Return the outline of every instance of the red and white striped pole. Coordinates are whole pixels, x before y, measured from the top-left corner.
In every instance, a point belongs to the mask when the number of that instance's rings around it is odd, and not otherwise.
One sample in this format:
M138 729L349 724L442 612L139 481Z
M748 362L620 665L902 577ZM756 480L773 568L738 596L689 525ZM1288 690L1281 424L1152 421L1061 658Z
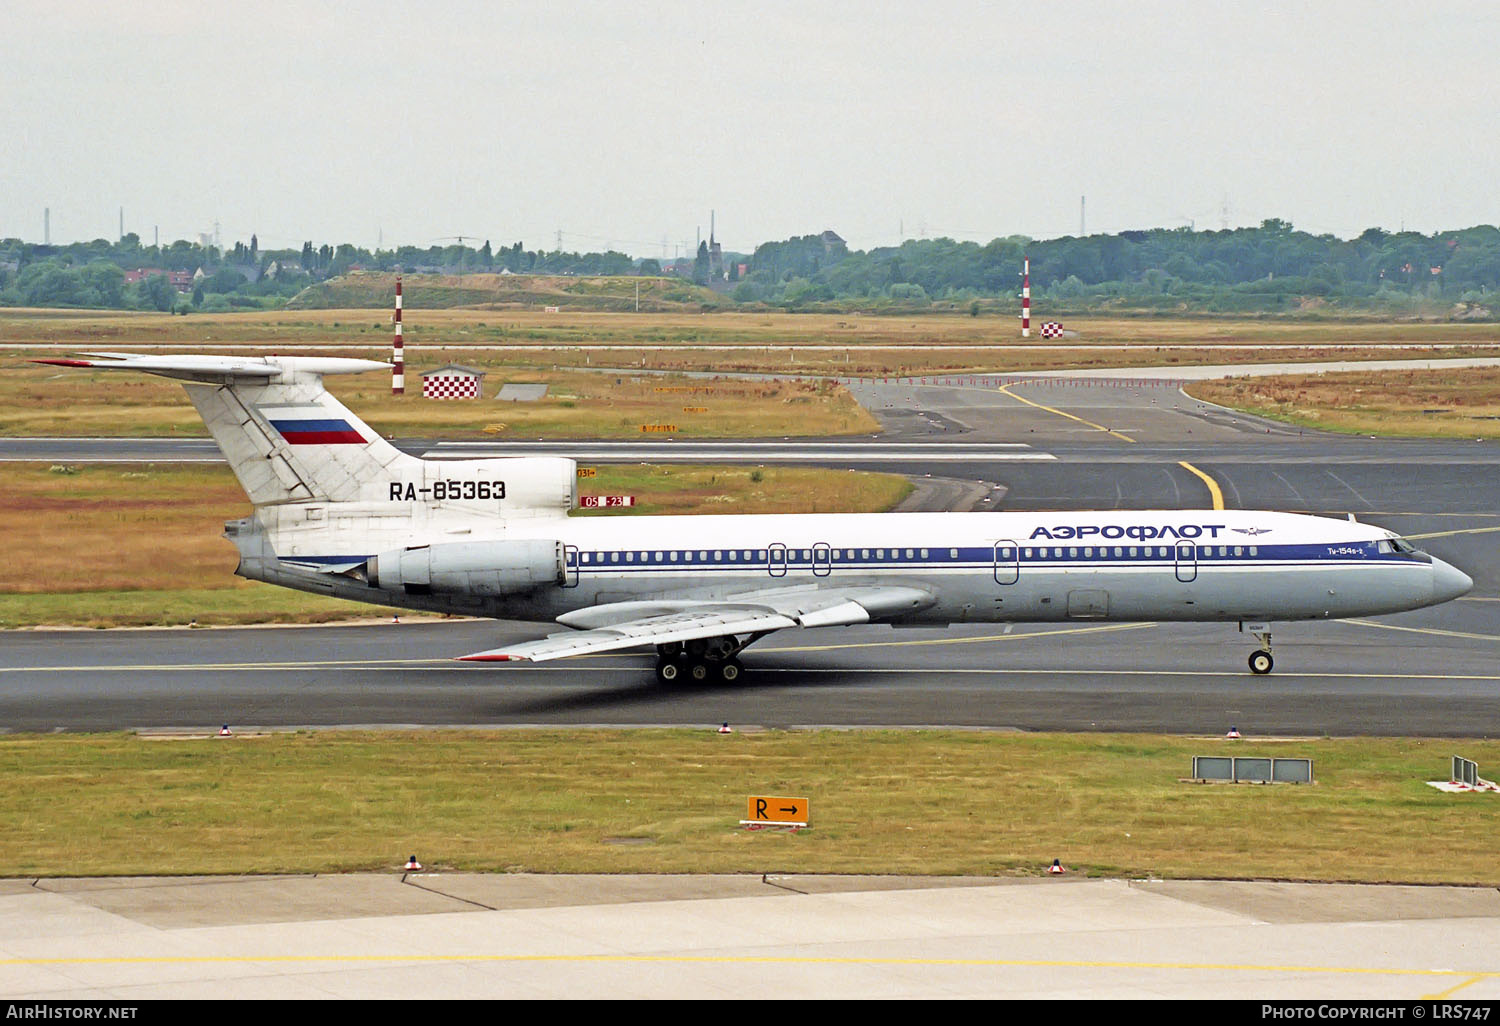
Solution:
M404 360L402 314L402 282L399 274L396 279L395 294L392 395L404 395Z
M1029 338L1030 330L1030 310L1031 304L1029 278L1029 257L1023 257L1023 277L1022 310L1021 318L1022 324L1022 338ZM398 306L399 304L399 285L398 287Z

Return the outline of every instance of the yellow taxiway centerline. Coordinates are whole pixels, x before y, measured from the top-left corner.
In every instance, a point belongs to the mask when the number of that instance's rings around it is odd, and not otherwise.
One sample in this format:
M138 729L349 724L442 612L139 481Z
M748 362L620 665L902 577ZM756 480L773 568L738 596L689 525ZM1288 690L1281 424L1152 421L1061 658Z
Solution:
M1064 411L1038 403L1020 396L1010 391L1010 385L999 386L998 391L1006 396L1022 403L1065 418L1073 420L1127 442L1134 443L1135 439L1106 427Z
M1212 509L1217 510L1225 510L1224 500L1222 491L1214 479L1207 474L1186 461L1179 461L1179 465L1186 469L1203 481L1208 487L1212 501Z

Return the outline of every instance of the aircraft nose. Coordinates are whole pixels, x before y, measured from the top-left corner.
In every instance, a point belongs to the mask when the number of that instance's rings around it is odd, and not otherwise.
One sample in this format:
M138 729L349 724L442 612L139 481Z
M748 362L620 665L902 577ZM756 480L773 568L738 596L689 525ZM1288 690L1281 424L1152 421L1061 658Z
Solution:
M1435 603L1453 600L1471 591L1474 582L1467 574L1441 560L1434 559L1432 564L1433 578L1433 599Z

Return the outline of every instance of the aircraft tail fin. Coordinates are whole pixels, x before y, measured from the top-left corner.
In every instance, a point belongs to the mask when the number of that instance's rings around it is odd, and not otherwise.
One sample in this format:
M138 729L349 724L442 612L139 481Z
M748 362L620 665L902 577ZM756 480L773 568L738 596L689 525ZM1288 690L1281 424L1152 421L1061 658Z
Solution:
M33 362L62 366L143 372L183 380L188 394L255 507L308 501L353 502L362 498L362 487L404 471L420 477L420 460L396 450L323 388L323 375L391 369L389 364L359 359L312 357L242 357L199 355L137 355L117 353L85 353L82 359L40 359Z

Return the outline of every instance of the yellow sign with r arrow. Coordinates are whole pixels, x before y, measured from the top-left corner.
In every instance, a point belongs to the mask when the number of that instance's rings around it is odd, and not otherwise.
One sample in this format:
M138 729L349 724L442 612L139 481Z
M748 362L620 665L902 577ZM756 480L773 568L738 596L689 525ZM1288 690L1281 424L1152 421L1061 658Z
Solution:
M746 819L742 820L742 824L774 824L806 826L810 820L809 798L803 797L764 796L749 796L747 800L747 810Z

